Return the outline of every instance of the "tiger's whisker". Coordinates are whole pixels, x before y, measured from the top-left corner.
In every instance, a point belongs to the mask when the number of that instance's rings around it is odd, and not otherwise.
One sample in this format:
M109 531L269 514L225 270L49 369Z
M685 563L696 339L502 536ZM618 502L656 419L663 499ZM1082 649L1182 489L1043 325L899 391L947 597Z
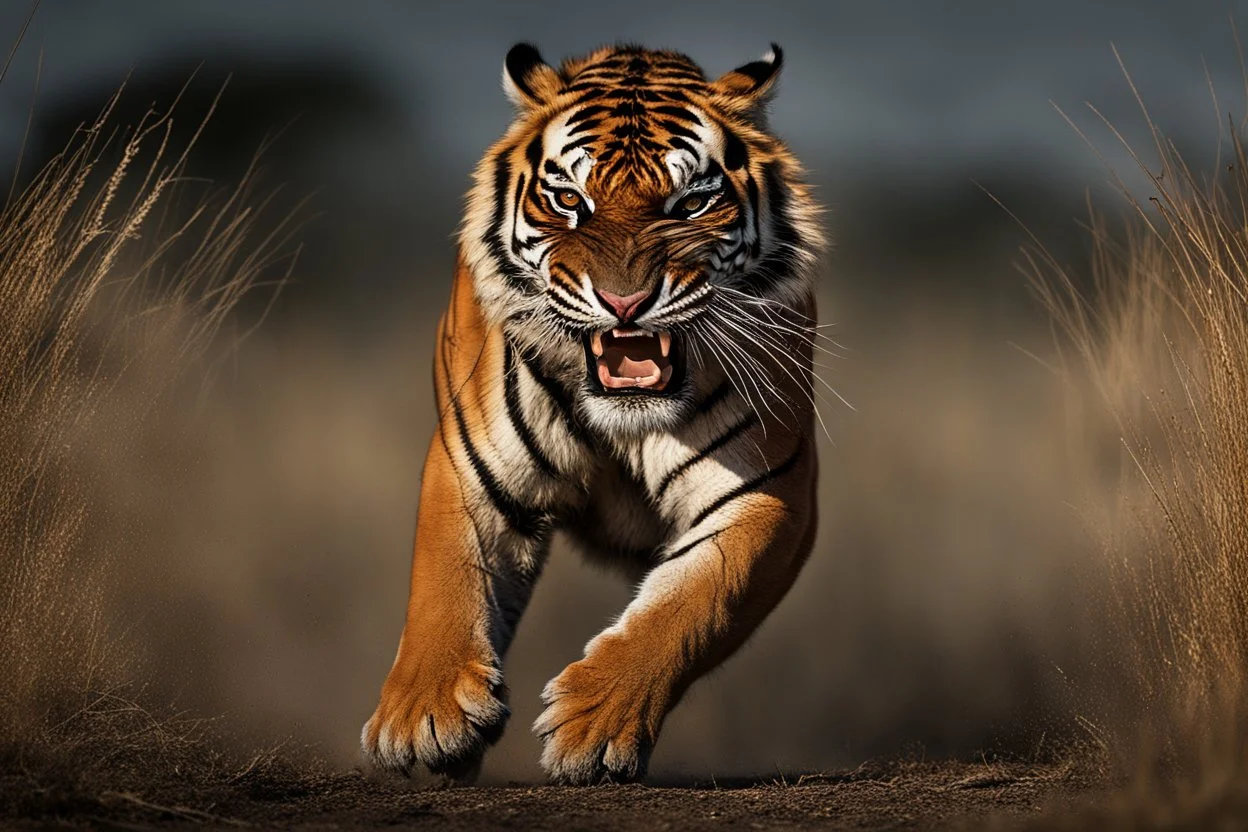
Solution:
M811 405L812 411L825 434L831 441L832 437L815 400L820 391L811 388L794 374L779 357L791 358L799 371L804 373L806 382L811 377L818 377L814 372L797 361L788 353L783 350L783 345L775 344L774 348L768 345L769 336L764 333L754 333L759 336L755 342L763 349L765 354L786 374ZM749 340L751 333L732 322L722 309L716 308L715 311L726 325L732 326Z

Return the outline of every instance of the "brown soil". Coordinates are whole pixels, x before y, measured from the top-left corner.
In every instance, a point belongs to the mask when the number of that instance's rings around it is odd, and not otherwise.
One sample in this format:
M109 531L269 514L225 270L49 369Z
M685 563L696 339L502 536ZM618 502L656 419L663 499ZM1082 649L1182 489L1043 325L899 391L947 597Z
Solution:
M419 829L685 830L690 829L855 829L1008 828L1080 804L1100 790L1097 780L1066 765L983 764L910 762L864 765L853 771L785 776L743 781L578 788L535 785L460 787L414 787L402 780L373 778L359 771L312 774L278 763L271 762L214 780L211 786L171 771L167 782L113 790L92 790L79 781L50 786L20 772L0 774L0 820L21 829L52 826L124 828L237 827L346 829L398 825Z

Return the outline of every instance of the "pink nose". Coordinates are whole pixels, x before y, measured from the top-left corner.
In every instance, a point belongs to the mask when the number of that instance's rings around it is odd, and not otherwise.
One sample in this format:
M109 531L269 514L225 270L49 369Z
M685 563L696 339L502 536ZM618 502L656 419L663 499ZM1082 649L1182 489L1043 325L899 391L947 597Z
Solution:
M650 291L644 290L626 297L622 297L604 290L596 290L596 294L603 303L616 313L622 322L628 322L634 317L639 307L650 295Z

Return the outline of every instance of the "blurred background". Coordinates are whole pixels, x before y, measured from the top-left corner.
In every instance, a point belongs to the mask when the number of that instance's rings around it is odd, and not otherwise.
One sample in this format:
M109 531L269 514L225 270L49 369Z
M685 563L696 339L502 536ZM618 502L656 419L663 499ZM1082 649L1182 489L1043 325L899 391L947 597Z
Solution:
M823 407L821 530L815 554L793 592L739 656L695 687L670 720L651 767L656 777L717 777L849 766L876 755L1044 754L1046 744L1102 705L1086 698L1103 644L1094 524L1080 508L1087 489L1115 487L1114 431L1070 406L1047 325L1016 264L1027 233L985 190L1077 272L1088 257L1086 201L1123 215L1109 168L1144 196L1148 181L1084 102L1090 102L1140 149L1151 140L1112 43L1158 125L1179 143L1193 167L1211 169L1228 119L1248 115L1231 15L1248 20L1248 6L1223 2L806 2L586 3L216 0L43 0L0 91L0 159L24 182L126 82L112 124L132 125L181 96L174 123L183 142L222 93L188 165L197 189L228 189L263 144L257 193L277 192L268 212L274 222L293 209L304 223L296 271L259 328L168 408L143 422L143 452L118 452L102 434L91 455L100 485L99 537L118 553L115 629L133 644L150 691L194 715L217 716L240 743L291 741L347 766L357 760L357 738L393 655L401 625L421 462L433 425L430 362L434 325L448 294L455 228L472 166L511 118L498 81L507 47L528 39L551 61L618 39L681 50L715 76L782 44L787 62L771 121L808 167L835 243L820 277L821 318L846 351L823 375L857 410L830 399ZM630 587L588 568L558 545L507 663L514 721L484 770L493 781L538 779L538 745L527 729L539 711L538 692L627 601ZM0 38L17 39L29 7L21 0L0 5ZM262 317L264 298L242 312L239 331ZM1054 108L1071 115L1100 156ZM116 419L131 418L119 390Z

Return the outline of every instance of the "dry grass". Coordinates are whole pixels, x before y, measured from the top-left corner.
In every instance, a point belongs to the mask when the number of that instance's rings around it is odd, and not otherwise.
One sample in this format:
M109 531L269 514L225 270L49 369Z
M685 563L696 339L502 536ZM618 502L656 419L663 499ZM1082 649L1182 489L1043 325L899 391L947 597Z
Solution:
M1153 142L1146 152L1132 153L1154 190L1147 200L1127 195L1132 212L1124 242L1114 242L1102 220L1090 225L1095 245L1091 286L1081 284L1042 252L1032 262L1037 287L1071 352L1068 368L1091 380L1098 397L1082 404L1085 411L1108 410L1120 432L1124 479L1109 502L1100 494L1112 613L1123 637L1117 661L1133 691L1134 709L1102 718L1112 750L1156 812L1138 814L1140 823L1194 822L1241 809L1248 779L1248 165L1242 124L1231 122L1215 177L1205 179L1188 167L1177 148L1148 121Z
M220 326L243 293L265 277L281 239L254 239L247 189L187 215L171 209L186 157L165 147L169 117L156 116L131 134L109 133L106 114L0 213L0 471L0 568L0 795L21 795L13 815L104 811L184 823L227 823L232 801L337 792L351 817L370 801L412 812L477 797L404 797L350 773L328 780L265 755L235 761L203 723L139 705L172 700L182 684L193 715L227 713L231 729L267 741L275 734L315 743L349 765L401 617L420 448L433 423L426 392L430 320L405 320L363 346L317 321L252 340L232 381L193 408L161 398L189 368L203 370ZM1006 343L1043 341L1011 319L989 332L987 315L925 297L891 301L886 319L854 318L852 300L822 298L859 350L838 377L867 418L850 418L823 455L820 548L801 581L749 650L700 687L668 725L659 768L666 776L843 765L924 737L946 754L969 755L999 739L1012 758L1061 756L1049 729L1069 723L1071 687L1125 669L1131 682L1118 717L1083 708L1124 765L1181 785L1179 798L1156 810L1123 804L1151 820L1232 811L1243 802L1248 638L1248 306L1248 177L1240 144L1232 141L1232 169L1206 184L1159 138L1155 202L1141 202L1125 242L1098 221L1092 291L1041 255L1039 290L1062 328L1075 387L1063 415L1057 376ZM586 572L560 550L545 578L508 666L518 714L487 770L495 780L536 778L536 692L624 602L628 587ZM1089 503L1103 506L1110 609L1100 610L1077 521L1066 508L1073 474L1092 460ZM951 775L938 792L959 795L1023 787L1019 805L1030 812L1042 781L1067 777L1069 768L995 764ZM414 310L439 308L445 281L436 273L400 300ZM827 816L842 793L788 793ZM839 276L840 284L870 285L870 276ZM877 790L849 774L829 779Z
M71 144L0 210L0 472L0 699L0 772L41 776L62 767L79 779L103 770L125 783L129 769L184 759L192 748L200 768L220 763L198 744L199 724L161 713L157 718L136 704L130 653L106 616L107 589L116 559L93 529L105 520L93 495L100 489L81 460L98 451L90 443L103 441L124 453L172 381L198 362L237 302L279 265L286 241L279 235L253 240L256 206L245 188L188 212L174 211L190 148L169 148L174 113L151 113L143 123L122 131L108 122L115 98L95 123L80 130ZM124 415L111 409L107 426L98 423L121 385L129 391Z
M168 120L157 117L134 135L109 134L106 113L2 214L0 331L14 332L3 353L0 460L13 472L1 513L0 629L0 788L0 803L16 813L98 811L107 791L138 812L142 800L186 821L243 781L276 791L307 781L308 770L234 760L215 727L192 717L222 714L252 748L284 736L315 744L350 765L401 615L421 447L433 423L426 392L430 321L404 321L365 349L326 325L264 333L245 346L234 377L194 404L171 382L203 369L214 334L241 293L260 279L274 244L248 239L249 201L244 192L174 223L182 153L162 163L140 149L163 150ZM908 302L845 372L854 400L874 416L846 428L841 445L825 449L826 542L795 593L749 653L717 675L667 729L665 770L670 776L784 770L890 752L916 737L947 741L940 753L972 752L1014 727L1016 715L1057 696L1058 673L1032 670L1069 641L1046 627L1047 596L1073 567L1048 557L1072 537L1050 521L1061 479L1048 390L1033 383L1047 372L978 331L974 314L954 328L920 299ZM524 728L536 715L538 690L624 602L628 588L611 578L591 575L560 551L545 581L509 668L518 694L516 722L491 761L493 779L538 779L536 741ZM445 281L433 275L400 301L413 309L438 308ZM1034 472L1010 493L998 486L1022 465ZM1027 748L1047 725L1029 722L1016 730ZM158 704L177 699L192 718L175 719ZM821 646L810 632L851 634Z

